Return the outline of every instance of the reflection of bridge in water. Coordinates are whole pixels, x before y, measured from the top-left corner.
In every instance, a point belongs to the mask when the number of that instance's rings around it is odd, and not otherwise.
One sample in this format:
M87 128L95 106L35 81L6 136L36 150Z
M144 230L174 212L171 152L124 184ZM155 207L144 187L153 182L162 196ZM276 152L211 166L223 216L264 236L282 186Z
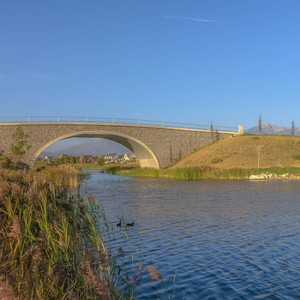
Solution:
M241 132L237 132L235 128L229 127L216 126L212 132L210 125L202 125L164 122L121 119L87 118L44 118L0 118L0 150L3 154L10 155L10 145L14 143L12 135L16 130L17 126L21 126L24 132L29 135L28 142L31 146L22 160L31 165L41 152L50 145L60 140L75 137L102 138L114 141L123 145L135 153L142 167L162 168L178 160L182 157L193 152L200 147L213 141L220 138L225 138L242 133L242 126L238 128Z

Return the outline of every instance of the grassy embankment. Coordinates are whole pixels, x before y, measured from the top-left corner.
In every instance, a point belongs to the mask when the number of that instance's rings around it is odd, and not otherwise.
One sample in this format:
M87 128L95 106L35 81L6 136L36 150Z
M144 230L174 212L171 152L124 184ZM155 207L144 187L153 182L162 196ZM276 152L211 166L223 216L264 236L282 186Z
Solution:
M204 147L174 164L163 170L145 169L119 170L113 170L114 173L125 176L148 177L159 178L169 178L185 180L216 179L227 179L231 180L242 179L246 179L250 176L267 172L279 175L289 173L291 179L298 179L300 175L300 137L296 136L254 135L245 135L230 138L218 141Z
M70 165L48 167L39 171L18 170L16 166L7 159L0 156L0 299L16 299L124 299L131 298L133 294L133 287L121 266L117 264L116 256L109 252L104 243L104 233L99 230L104 227L109 230L105 216L92 196L84 199L78 194L74 196L69 195L67 188L77 186L80 180L79 170ZM102 228L98 222L103 221Z

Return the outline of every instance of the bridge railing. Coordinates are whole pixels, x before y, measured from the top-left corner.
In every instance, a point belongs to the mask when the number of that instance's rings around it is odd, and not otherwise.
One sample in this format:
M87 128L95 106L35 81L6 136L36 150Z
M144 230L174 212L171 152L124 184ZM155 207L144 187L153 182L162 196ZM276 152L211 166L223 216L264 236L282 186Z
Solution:
M77 123L94 123L117 124L140 125L160 126L165 127L171 127L191 129L211 130L211 125L194 124L188 123L169 122L165 121L145 120L134 119L112 118L90 117L0 117L0 123L23 123L46 122L52 122L59 123L64 122ZM213 129L220 131L237 132L238 130L236 127L218 126L213 125Z

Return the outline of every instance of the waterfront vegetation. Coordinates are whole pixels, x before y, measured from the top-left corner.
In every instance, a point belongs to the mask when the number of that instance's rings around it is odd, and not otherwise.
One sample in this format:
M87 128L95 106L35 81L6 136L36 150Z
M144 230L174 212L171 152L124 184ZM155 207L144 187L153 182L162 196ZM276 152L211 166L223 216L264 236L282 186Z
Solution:
M129 299L133 297L134 284L130 280L121 265L117 264L117 254L113 254L106 246L104 236L108 237L108 232L104 232L100 229L110 230L104 213L99 206L95 198L90 195L87 199L82 198L79 193L71 192L69 188L78 186L81 176L78 168L71 166L53 166L36 170L23 170L3 155L0 159L0 299Z
M121 169L123 168L127 169L128 168L132 168L140 166L138 162L125 162L127 163L113 164L109 164L99 165L88 163L90 164L75 164L82 169L108 169L117 167Z
M300 175L300 168L294 167L287 167L283 168L279 167L267 168L262 168L244 169L240 168L230 169L221 169L209 167L205 167L199 168L195 167L193 168L186 168L166 169L160 170L148 168L143 169L137 168L119 169L121 168L112 168L107 170L107 173L114 174L122 176L126 176L154 178L164 178L182 180L216 180L214 179L223 180L244 180L248 179L252 175L258 175L262 173L271 173L277 175L290 174L294 180Z
M153 169L138 169L138 168L126 170L114 170L113 173L122 176L146 177L157 178L164 178L182 180L191 180L214 179L246 179L249 173L247 170L239 169L226 170L222 170L206 167L208 168L188 168L166 169L161 170Z
M106 169L114 167L126 168L139 167L139 163L137 162L130 162L115 164L117 163L111 164L107 164L101 165L90 163L76 163L70 164L72 163L60 164L50 164L40 159L39 159L35 161L34 166L37 169L42 169L49 166L55 166L57 165L74 167L80 169Z

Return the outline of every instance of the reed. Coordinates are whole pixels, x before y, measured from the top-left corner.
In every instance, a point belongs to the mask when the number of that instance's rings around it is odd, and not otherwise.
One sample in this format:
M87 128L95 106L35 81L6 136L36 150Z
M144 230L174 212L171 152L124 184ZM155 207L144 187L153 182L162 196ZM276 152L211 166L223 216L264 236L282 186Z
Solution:
M77 187L79 184L81 180L83 175L80 170L80 168L69 164L70 165L65 165L49 166L39 171L37 175L40 179L41 180L49 181L53 183L56 187Z
M122 176L144 177L153 178L166 178L180 180L198 180L211 179L234 180L238 180L247 179L250 175L250 170L242 169L235 169L225 170L209 167L203 167L201 168L187 168L165 169L161 170L153 169L142 169L120 170L114 170L114 174Z
M133 294L133 286L129 284L122 275L121 267L116 263L116 255L112 255L106 247L104 241L100 222L108 223L94 198L90 195L86 200L78 194L70 196L66 187L77 185L79 180L78 169L62 167L47 168L38 172L0 168L0 299L4 299L8 294L20 299L131 299Z
M142 168L144 169L137 168L134 168L130 169L124 169L116 170L115 174L121 175L124 176L144 177L152 178L156 178L160 177L160 173L159 170L150 168Z

